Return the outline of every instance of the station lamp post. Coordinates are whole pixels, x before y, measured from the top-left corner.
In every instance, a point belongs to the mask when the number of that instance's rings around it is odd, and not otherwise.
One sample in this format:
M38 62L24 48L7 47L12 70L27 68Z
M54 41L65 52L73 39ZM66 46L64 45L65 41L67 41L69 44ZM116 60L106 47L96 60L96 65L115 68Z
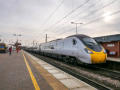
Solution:
M1 38L1 34L0 37L0 43L2 39Z
M76 35L77 33L77 25L80 24L84 24L82 23L71 22L71 24L75 24L76 26Z
M23 36L20 34L14 34L12 35L17 37L17 43L18 41L18 37Z

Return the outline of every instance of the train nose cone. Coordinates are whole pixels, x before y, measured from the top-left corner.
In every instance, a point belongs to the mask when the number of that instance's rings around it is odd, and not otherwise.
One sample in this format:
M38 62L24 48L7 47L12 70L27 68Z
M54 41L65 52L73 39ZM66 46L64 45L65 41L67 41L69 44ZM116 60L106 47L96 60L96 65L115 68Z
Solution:
M91 55L91 61L93 64L98 63L105 63L106 61L107 55L105 53L101 52L96 52L92 54Z

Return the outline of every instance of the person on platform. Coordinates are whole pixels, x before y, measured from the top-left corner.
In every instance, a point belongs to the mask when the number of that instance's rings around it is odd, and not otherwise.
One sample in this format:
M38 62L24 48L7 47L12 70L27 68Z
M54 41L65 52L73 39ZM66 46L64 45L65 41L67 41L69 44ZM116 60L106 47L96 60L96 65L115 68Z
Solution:
M9 55L11 55L12 51L12 47L13 46L9 47Z
M16 48L17 54L19 51L19 47Z

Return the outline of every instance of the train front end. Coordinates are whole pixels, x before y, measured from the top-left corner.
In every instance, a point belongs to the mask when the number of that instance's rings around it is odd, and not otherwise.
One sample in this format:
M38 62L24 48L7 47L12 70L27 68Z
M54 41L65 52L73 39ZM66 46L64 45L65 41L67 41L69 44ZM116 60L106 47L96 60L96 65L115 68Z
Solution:
M92 53L90 53L91 63L94 64L101 63L105 63L107 58L107 55L104 49L103 49L99 52L94 51L88 48L86 49L90 50L88 51Z
M82 40L85 45L86 46L85 51L90 55L91 63L92 64L105 63L107 58L107 54L104 48L93 39L89 37L86 37L82 39Z

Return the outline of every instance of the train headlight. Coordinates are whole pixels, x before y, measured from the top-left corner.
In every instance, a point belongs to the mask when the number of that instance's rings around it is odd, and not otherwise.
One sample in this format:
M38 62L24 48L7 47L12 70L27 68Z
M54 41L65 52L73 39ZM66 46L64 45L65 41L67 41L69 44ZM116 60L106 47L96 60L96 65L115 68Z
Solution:
M87 49L87 48L83 49L89 54L93 54L93 52Z
M102 52L107 53L105 49L104 50L104 51Z

